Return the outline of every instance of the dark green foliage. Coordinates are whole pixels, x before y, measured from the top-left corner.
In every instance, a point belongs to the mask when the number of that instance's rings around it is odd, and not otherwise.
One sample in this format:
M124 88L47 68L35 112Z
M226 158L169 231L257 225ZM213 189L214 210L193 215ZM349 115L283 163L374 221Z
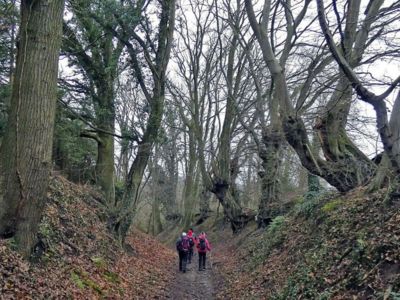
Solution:
M328 202L335 200L338 195L334 192L325 190L318 190L318 191L310 189L304 196L299 198L293 212L298 216L301 216L306 218L317 217L321 217L320 209L325 205L328 205L325 209L329 210L331 208ZM330 205L333 205L332 210L336 207L336 203Z
M314 275L311 269L305 265L298 268L298 271L288 278L286 286L279 292L272 296L272 299L277 300L292 300L299 299L300 294L302 298L307 299L326 300L330 299L331 293L327 290L321 293L318 289L318 281L322 281L322 278L317 278L312 275Z
M76 182L92 182L94 179L94 171L97 149L96 143L90 139L80 137L80 134L85 125L79 120L71 120L64 115L62 111L59 111L56 121L55 134L55 140L53 152L53 157L56 167L68 176L69 179Z
M300 197L295 207L294 206L294 211L298 216L302 216L306 218L310 217L317 212L317 208L319 205L322 198L317 196L318 195L312 195L312 197L309 193L304 197Z
M115 196L117 200L117 201L121 199L122 199L124 192L125 188L125 184L124 182L120 180L116 180L115 185Z

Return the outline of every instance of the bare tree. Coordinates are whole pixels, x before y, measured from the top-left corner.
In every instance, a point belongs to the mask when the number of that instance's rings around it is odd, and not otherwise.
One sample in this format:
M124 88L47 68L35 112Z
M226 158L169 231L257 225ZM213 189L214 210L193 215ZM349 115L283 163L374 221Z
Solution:
M239 172L241 151L246 143L247 137L242 136L243 131L238 130L239 122L237 117L241 106L240 102L247 97L250 77L246 70L247 59L239 44L239 31L245 18L238 1L225 1L221 4L214 1L209 3L195 2L191 4L192 12L196 19L195 30L190 31L187 20L184 16L181 22L180 34L184 50L176 54L180 75L184 79L186 94L175 87L172 92L176 98L184 99L183 103L187 103L186 108L180 108L182 118L188 129L189 141L192 146L189 151L194 162L191 168L200 172L204 188L199 195L201 216L199 222L207 217L209 195L207 191L213 192L224 209L224 213L231 223L233 231L238 231L248 220L248 216L243 215L239 194L236 187L236 179Z
M201 197L200 201L201 219L205 219L209 210L208 203L207 184L209 164L207 163L206 144L210 138L210 129L216 118L212 115L214 106L210 103L208 98L216 73L217 42L211 26L214 19L208 4L198 1L191 1L188 5L191 9L182 11L177 23L178 42L174 50L174 58L177 64L179 77L183 79L181 84L171 83L170 90L174 100L181 102L175 105L186 129L183 133L187 138L187 149L185 173L184 202L184 213L183 224L188 227L193 220L195 206L199 203L198 198ZM204 187L200 190L200 178ZM195 23L191 24L194 18Z

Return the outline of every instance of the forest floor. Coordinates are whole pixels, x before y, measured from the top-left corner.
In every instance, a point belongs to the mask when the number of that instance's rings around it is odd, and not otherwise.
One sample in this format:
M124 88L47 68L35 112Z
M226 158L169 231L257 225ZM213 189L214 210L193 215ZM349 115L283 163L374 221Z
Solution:
M101 204L101 196L89 187L76 185L57 175L51 182L46 209L39 231L39 242L31 261L24 260L14 249L14 240L0 240L0 299L153 299L214 299L217 292L217 277L209 258L206 271L198 272L197 267L197 253L185 274L178 271L178 256L172 245L166 246L150 236L134 229L127 238L127 249L121 249L107 231L105 224L106 216Z
M107 231L105 223L106 217L99 195L89 187L76 185L56 176L51 182L46 209L39 231L39 242L31 262L22 259L15 251L13 240L0 240L0 299L195 299L367 299L400 300L400 202L383 201L387 193L383 190L373 194L365 194L363 190L357 190L345 195L331 193L312 199L299 199L286 214L276 217L267 229L257 229L255 222L250 224L239 234L232 235L228 225L218 216L213 216L201 225L194 228L195 232L206 231L213 249L208 258L207 271L197 272L197 255L185 274L178 271L178 256L172 245L180 231L178 227L164 234L169 246L137 230L133 230L127 239L128 251L121 249Z
M176 259L176 253L153 238L137 230L133 230L127 239L128 251L121 249L107 231L105 224L106 216L98 194L89 187L76 185L59 176L52 179L48 195L48 201L39 232L39 243L30 262L26 261L13 250L14 246L13 240L0 240L0 299L162 299L168 298L170 283L175 279L171 269Z
M191 299L195 300L208 299L215 299L216 294L215 285L217 281L215 279L215 275L213 271L209 259L205 271L198 271L197 264L197 255L192 258L194 259L192 263L187 265L187 269L186 273L180 272L177 269L177 262L175 265L174 279L171 285L171 294L168 296L172 299Z

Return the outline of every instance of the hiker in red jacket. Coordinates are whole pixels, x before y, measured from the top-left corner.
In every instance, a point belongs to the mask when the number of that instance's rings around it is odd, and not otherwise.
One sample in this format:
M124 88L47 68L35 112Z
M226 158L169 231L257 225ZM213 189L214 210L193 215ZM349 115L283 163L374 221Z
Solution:
M205 267L206 263L206 256L207 252L211 251L211 246L208 240L207 241L206 235L203 231L198 237L197 250L198 250L199 258L199 271L202 271L206 269Z
M188 238L189 238L191 247L190 247L187 259L188 260L188 264L191 264L192 259L194 252L194 245L198 243L196 243L196 238L194 234L193 235L193 230L194 229L190 228L187 234Z

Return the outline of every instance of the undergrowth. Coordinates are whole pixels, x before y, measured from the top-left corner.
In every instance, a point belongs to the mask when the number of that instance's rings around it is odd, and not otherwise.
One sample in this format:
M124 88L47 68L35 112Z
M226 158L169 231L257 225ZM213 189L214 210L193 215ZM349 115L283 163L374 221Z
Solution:
M343 195L331 192L316 193L299 198L291 211L286 215L276 217L263 232L257 231L241 243L247 247L241 247L239 258L246 260L235 273L243 284L238 287L230 286L226 290L231 289L229 295L236 299L243 299L249 294L268 299L388 299L400 300L400 202L389 205L383 201L386 191L382 190L373 194L366 194L362 189Z
M274 218L260 238L255 244L254 248L250 250L252 255L251 259L250 268L251 269L260 264L263 264L273 249L277 248L282 245L285 239L285 228L286 218L283 216L278 216Z
M331 299L331 292L329 289L322 292L318 291L319 279L315 277L313 272L311 270L307 265L302 265L297 272L290 276L289 277L286 284L282 290L272 295L271 299L276 300L292 300L299 299L300 294L304 300L305 299L326 300Z

